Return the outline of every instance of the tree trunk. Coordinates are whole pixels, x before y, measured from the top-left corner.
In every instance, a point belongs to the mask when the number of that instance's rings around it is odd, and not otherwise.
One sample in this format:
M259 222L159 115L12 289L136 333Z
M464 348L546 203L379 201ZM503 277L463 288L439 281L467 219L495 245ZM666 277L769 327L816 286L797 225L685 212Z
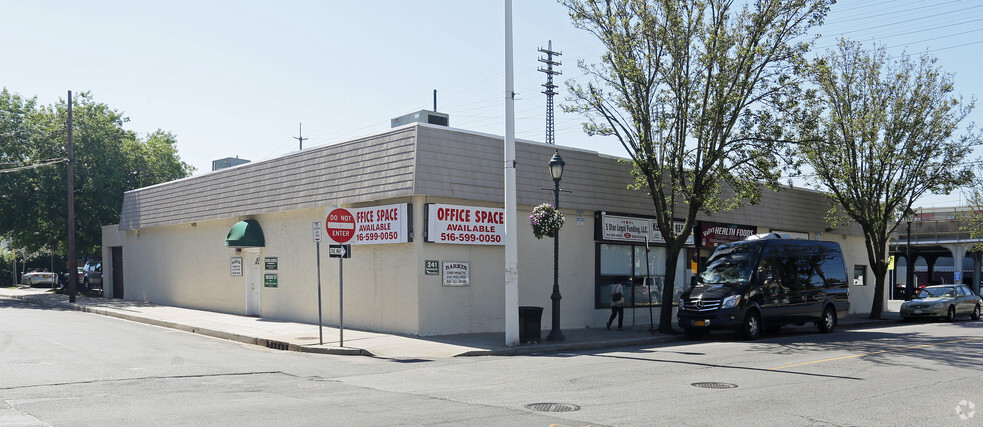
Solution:
M874 275L874 295L869 319L880 319L883 311L883 306L886 270L887 266L885 259L886 255L886 237L877 236L873 237L869 234L865 237L866 242L869 262Z
M675 278L676 276L679 253L686 238L677 237L671 240L667 239L666 266L664 283L662 301L662 307L660 315L660 323L658 328L658 332L671 334L676 332L672 326L673 302Z

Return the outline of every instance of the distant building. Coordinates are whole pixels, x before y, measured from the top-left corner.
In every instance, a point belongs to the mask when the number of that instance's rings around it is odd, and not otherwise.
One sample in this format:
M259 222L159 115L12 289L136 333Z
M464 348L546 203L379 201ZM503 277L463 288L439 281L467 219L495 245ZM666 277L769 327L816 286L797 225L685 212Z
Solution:
M235 158L229 157L212 161L212 171L228 168L251 162L246 159L240 159L237 155Z

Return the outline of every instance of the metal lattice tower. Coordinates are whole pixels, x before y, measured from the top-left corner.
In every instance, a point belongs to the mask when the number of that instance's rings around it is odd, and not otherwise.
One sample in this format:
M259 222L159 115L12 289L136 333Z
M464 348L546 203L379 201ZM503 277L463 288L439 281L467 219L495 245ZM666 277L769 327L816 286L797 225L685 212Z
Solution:
M545 59L540 56L539 61L548 65L545 69L541 67L537 71L544 72L547 76L547 82L541 86L547 89L541 93L547 94L547 116L546 139L546 143L555 145L555 135L553 97L557 93L554 89L558 87L553 83L553 75L558 75L563 74L559 71L553 70L553 65L557 66L562 65L561 62L553 61L553 57L563 55L559 52L552 51L552 44L550 39L547 49L538 48L538 51L547 55Z

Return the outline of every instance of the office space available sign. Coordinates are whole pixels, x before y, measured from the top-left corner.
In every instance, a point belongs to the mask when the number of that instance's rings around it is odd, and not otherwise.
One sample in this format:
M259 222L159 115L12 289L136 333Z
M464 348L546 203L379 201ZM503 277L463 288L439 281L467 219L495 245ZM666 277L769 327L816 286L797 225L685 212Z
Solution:
M468 206L437 204L429 204L428 209L427 241L437 243L484 245L504 245L505 228L504 223L504 209Z
M361 208L347 209L352 215L355 221L354 234L351 239L346 242L349 244L361 245L374 244L403 243L409 242L408 219L408 204L398 204Z

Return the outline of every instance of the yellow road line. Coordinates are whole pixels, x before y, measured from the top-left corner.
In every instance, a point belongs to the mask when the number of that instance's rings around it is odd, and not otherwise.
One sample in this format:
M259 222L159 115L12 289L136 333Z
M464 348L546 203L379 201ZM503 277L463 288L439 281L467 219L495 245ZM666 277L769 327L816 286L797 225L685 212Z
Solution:
M921 348L938 345L947 344L970 341L983 339L983 337L974 337L976 338L971 338L947 341L938 343L932 343L900 348L898 349L885 350L860 354L839 357L807 362L794 364L791 364L769 369L770 370L776 370L800 366L826 362L853 358L884 353L904 351L907 350Z

